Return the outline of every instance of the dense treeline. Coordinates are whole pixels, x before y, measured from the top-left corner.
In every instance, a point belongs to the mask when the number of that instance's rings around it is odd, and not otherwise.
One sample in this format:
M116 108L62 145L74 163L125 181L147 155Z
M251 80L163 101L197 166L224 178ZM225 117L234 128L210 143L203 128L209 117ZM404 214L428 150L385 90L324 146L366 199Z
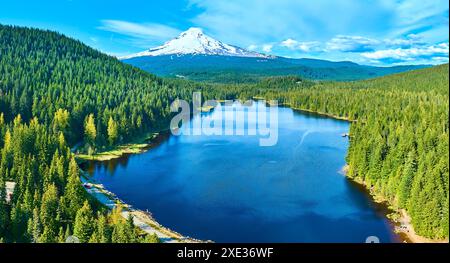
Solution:
M4 116L0 114L0 131L1 135L0 146L0 241L7 242L65 242L69 236L74 235L82 242L158 242L158 238L152 235L143 235L134 227L133 218L123 219L120 214L120 209L110 214L86 193L80 181L80 171L62 133L54 133L38 122L37 118L32 119L28 124L24 124L20 114L9 124L4 123ZM6 193L6 181L15 182L12 196Z
M420 235L433 238L448 238L449 234L449 75L449 64L432 68L394 75L372 80L342 83L324 82L311 86L295 88L291 85L288 91L277 90L277 86L287 87L286 83L274 84L272 89L261 89L261 85L248 86L246 92L252 91L268 98L277 99L295 108L304 109L330 114L356 121L351 124L351 141L347 161L349 165L348 175L365 184L396 207L405 209L411 217L416 232Z
M79 151L90 152L99 151L134 138L150 131L166 128L171 117L169 106L176 98L190 99L193 91L202 90L204 98L231 99L248 99L255 96L278 100L293 107L331 114L358 121L351 124L351 141L347 160L350 166L349 176L365 183L396 206L408 210L418 234L435 238L448 237L448 182L449 178L448 161L448 109L448 65L371 80L355 82L315 82L296 77L275 77L266 79L256 84L200 84L183 80L163 80L94 50L79 42L53 32L0 25L0 240L8 242L61 242L74 233L83 242L157 242L156 236L142 235L133 225L132 218L122 219L118 210L110 213L87 194L81 185L78 168L70 149L76 146ZM13 195L9 198L5 189L6 182L16 182Z
M137 57L124 60L125 62L159 76L184 78L189 80L213 83L233 84L246 83L256 83L268 77L296 75L304 78L320 80L333 80L346 81L368 79L406 71L421 68L425 66L410 66L376 67L364 66L349 62L334 62L322 60L308 59L293 59L280 57L262 58L209 55L190 55L178 56L164 55L162 56L151 56Z
M0 241L11 242L64 242L69 235L75 234L83 242L158 242L157 237L142 234L133 225L132 217L123 221L116 211L110 214L98 203L87 195L80 181L79 169L69 148L78 145L81 151L94 151L128 140L145 131L166 126L170 118L169 105L177 97L187 97L196 87L190 84L183 88L176 88L156 77L124 64L114 58L102 54L76 41L54 32L0 25L0 201ZM12 197L6 193L6 182L15 182Z
M192 91L188 88L175 87L169 83L92 49L82 43L52 32L24 28L0 26L0 108L7 124L20 114L25 122L36 116L44 125L53 127L55 132L62 132L71 145L81 142L87 142L91 150L98 150L112 144L128 140L145 131L165 127L170 114L169 105L177 97L188 97ZM94 125L88 130L89 136L82 133L87 123ZM112 136L108 137L108 128Z
M120 212L109 213L99 204L87 195L79 179L79 171L70 148L76 146L77 151L92 153L130 140L146 132L167 127L171 116L169 106L176 98L191 99L192 92L201 89L208 98L233 98L241 95L238 85L227 90L225 86L208 84L199 88L197 83L181 80L163 80L94 50L79 42L53 32L18 27L0 26L0 209L0 240L8 242L64 242L68 236L74 234L83 242L158 242L155 236L141 235L133 227L132 219L120 220ZM6 182L16 182L12 197L6 196Z
M416 233L423 236L433 238L448 238L449 234L449 81L449 64L365 81L347 82L322 82L306 80L298 77L271 77L254 84L224 85L216 84L210 89L204 89L205 96L220 99L229 99L238 98L244 100L256 97L278 100L282 104L288 105L294 108L323 113L356 121L351 124L351 141L347 159L349 166L348 176L367 185L373 192L389 201L396 208L406 210L411 217Z

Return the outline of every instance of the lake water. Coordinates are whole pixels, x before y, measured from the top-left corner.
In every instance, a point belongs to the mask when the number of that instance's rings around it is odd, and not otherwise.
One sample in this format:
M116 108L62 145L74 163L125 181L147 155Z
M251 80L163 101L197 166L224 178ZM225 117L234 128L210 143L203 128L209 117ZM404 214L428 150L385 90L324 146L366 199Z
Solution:
M385 215L384 208L374 203L363 189L348 180L342 173L349 141L341 135L349 131L349 122L294 111L289 108L278 108L279 131L278 144L270 147L259 147L259 136L169 136L156 146L145 153L125 156L119 159L103 162L91 162L86 169L90 172L93 178L126 202L137 208L150 211L156 220L163 225L184 235L204 240L212 240L216 242L364 242L368 236L377 236L382 243L398 241ZM197 115L194 119L218 116L223 113L217 110L212 113ZM246 117L245 122L253 122Z

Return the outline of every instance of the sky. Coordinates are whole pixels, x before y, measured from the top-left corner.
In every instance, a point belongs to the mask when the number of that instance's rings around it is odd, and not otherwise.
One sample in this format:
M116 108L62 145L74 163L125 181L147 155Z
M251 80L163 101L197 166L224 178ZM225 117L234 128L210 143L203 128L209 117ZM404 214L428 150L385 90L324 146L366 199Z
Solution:
M42 0L38 1L10 0L0 0L0 24L19 25L53 30L82 41L86 44L106 53L117 56L123 56L142 51L162 44L191 27L201 27L204 33L223 42L263 53L294 58L313 58L337 61L352 61L362 64L383 66L405 64L440 64L449 62L449 4L447 0L262 0L120 0Z

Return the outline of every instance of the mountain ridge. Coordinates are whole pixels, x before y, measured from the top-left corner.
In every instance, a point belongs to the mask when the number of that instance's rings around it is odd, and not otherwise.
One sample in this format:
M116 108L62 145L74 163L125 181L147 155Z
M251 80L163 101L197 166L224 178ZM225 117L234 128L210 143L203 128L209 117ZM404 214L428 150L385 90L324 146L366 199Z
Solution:
M379 67L360 65L353 62L335 62L323 60L305 59L291 59L282 57L268 58L243 57L210 55L183 55L179 56L171 55L165 55L161 56L145 56L122 60L124 62L156 75L164 77L184 78L196 81L201 81L223 83L255 83L267 77L292 75L314 80L350 81L373 78L406 71L428 67L427 65L409 66Z
M197 81L202 81L226 83L257 82L265 77L293 75L316 80L333 80L342 81L366 79L427 67L429 65L411 65L387 67L378 67L358 64L350 61L330 61L321 59L299 58L291 58L268 55L246 50L242 48L226 44L204 34L200 28L191 28L181 33L178 37L168 41L160 46L138 53L119 58L124 62L154 74L167 77L177 77L186 78Z
M129 59L138 57L151 56L174 55L180 56L183 55L220 55L225 56L248 57L270 58L270 56L248 50L235 46L226 44L204 34L201 28L192 27L183 32L177 37L172 39L157 47L151 48L148 50L118 58L121 59Z

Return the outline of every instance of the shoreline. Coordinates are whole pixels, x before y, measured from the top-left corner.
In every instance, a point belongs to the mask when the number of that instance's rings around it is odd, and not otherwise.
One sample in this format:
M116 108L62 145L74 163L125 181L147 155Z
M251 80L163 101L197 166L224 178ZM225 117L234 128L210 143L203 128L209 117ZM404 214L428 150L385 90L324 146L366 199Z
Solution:
M393 226L394 228L393 230L395 234L397 234L403 243L447 243L450 241L447 239L442 240L436 239L432 239L421 236L416 233L412 224L410 217L405 209L397 209L393 207L391 203L382 196L374 193L366 183L356 178L351 178L347 175L349 166L347 163L340 171L347 179L363 187L371 197L373 202L386 206L387 209L391 211L390 213L386 214L386 217ZM316 114L336 119L341 120L352 122L357 122L357 120L353 120L348 118L320 112L292 107L289 103L284 103L280 105L291 107L294 110Z
M347 179L363 187L371 197L373 202L386 206L387 209L391 211L390 213L386 214L386 217L389 221L394 227L394 233L398 235L402 242L407 243L447 243L449 242L448 238L443 240L427 238L419 235L416 233L412 224L410 217L405 209L397 209L393 207L391 203L382 196L374 193L366 183L356 178L351 178L347 175L349 166L347 163L340 171ZM290 107L291 109L303 112L311 113L327 117L350 122L357 122L357 120L353 120L346 117L342 117L334 115L311 110L293 107L288 103L283 103L279 105Z
M107 161L115 159L120 158L125 155L130 154L138 154L146 152L154 146L157 145L168 132L168 130L160 130L162 131L154 132L150 133L133 143L129 143L118 145L108 150L93 154L93 155L75 153L76 158L79 162L94 161Z
M432 239L421 236L415 233L410 217L405 209L400 209L400 211L396 211L399 213L400 217L397 220L393 221L400 225L397 230L399 234L403 235L407 237L411 243L448 243L449 241L450 240L446 240Z
M276 105L278 106L287 107L295 111L299 111L308 113L315 114L320 116L332 118L337 120L341 120L351 122L357 122L358 120L331 114L318 111L311 110L302 108L295 107L290 104L291 103L283 102L285 103L280 103ZM252 98L258 100L265 100L265 98L256 96ZM267 104L270 106L274 105L269 101L266 101L266 105Z
M161 130L161 131L151 133L149 138L148 134L140 143L131 143L120 145L109 151L98 153L92 156L80 154L75 154L81 173L80 180L83 185L88 184L90 188L83 187L86 191L90 195L110 210L118 206L123 208L121 214L126 220L129 214L132 214L135 226L139 228L143 231L149 234L156 234L160 239L162 243L211 243L211 240L205 241L183 235L162 225L152 216L150 212L134 208L120 199L113 193L109 191L101 184L91 178L87 171L84 170L79 166L83 163L91 161L101 162L108 161L119 158L129 154L138 154L143 153L158 145L168 134L168 130Z
M83 185L88 184L90 188L84 188L87 193L111 210L119 206L123 208L121 214L126 220L129 214L133 215L133 220L136 227L149 234L156 234L162 243L207 243L213 241L204 241L183 235L162 225L153 218L150 212L148 212L134 208L120 199L113 193L107 190L102 184L98 183L88 176L84 170L81 170L80 180Z
M283 103L282 106L286 106L294 110L303 112L315 114L321 116L332 118L337 120L341 120L349 122L357 122L357 120L354 120L347 117L343 117L336 115L325 113L317 111L310 110L306 109L298 108L292 106L288 103Z
M388 221L392 224L394 233L399 237L401 242L406 243L448 243L448 240L440 240L430 239L416 234L412 225L410 217L404 209L395 209L390 202L380 195L374 193L366 183L356 178L352 178L348 176L349 165L347 163L340 171L348 180L361 186L370 196L373 202L384 206L388 212L385 215ZM174 231L164 227L153 218L150 213L133 208L119 199L112 193L106 190L103 185L93 182L89 177L84 170L81 169L83 173L82 177L89 183L98 189L102 189L105 195L109 201L116 202L128 208L138 222L137 226L141 228L144 232L149 227L161 232L162 236L166 235L170 236L179 242L195 243L202 242L214 242L212 241L203 241L188 237L185 237ZM151 137L145 136L148 137L140 143L132 143L120 145L109 151L98 153L92 156L76 154L76 157L83 162L88 161L97 161L101 162L119 158L127 154L138 154L146 152L162 141L163 137L168 134L168 130L164 130L151 133ZM339 120L351 122L358 122L354 120L348 118L306 109L292 107L289 103L283 103L279 106L285 106L294 110L318 115ZM103 203L101 200L93 195L98 200ZM140 221L145 223L143 227ZM108 207L111 206L104 204Z
M394 208L392 204L382 196L373 192L364 181L354 178L349 177L347 174L349 167L347 163L341 170L343 175L352 182L357 184L365 189L372 199L373 202L380 205L385 206L386 210L389 211L386 215L386 217L392 225L394 233L399 236L401 243L448 243L448 240L444 240L432 239L421 236L417 234L414 230L410 217L405 209Z

